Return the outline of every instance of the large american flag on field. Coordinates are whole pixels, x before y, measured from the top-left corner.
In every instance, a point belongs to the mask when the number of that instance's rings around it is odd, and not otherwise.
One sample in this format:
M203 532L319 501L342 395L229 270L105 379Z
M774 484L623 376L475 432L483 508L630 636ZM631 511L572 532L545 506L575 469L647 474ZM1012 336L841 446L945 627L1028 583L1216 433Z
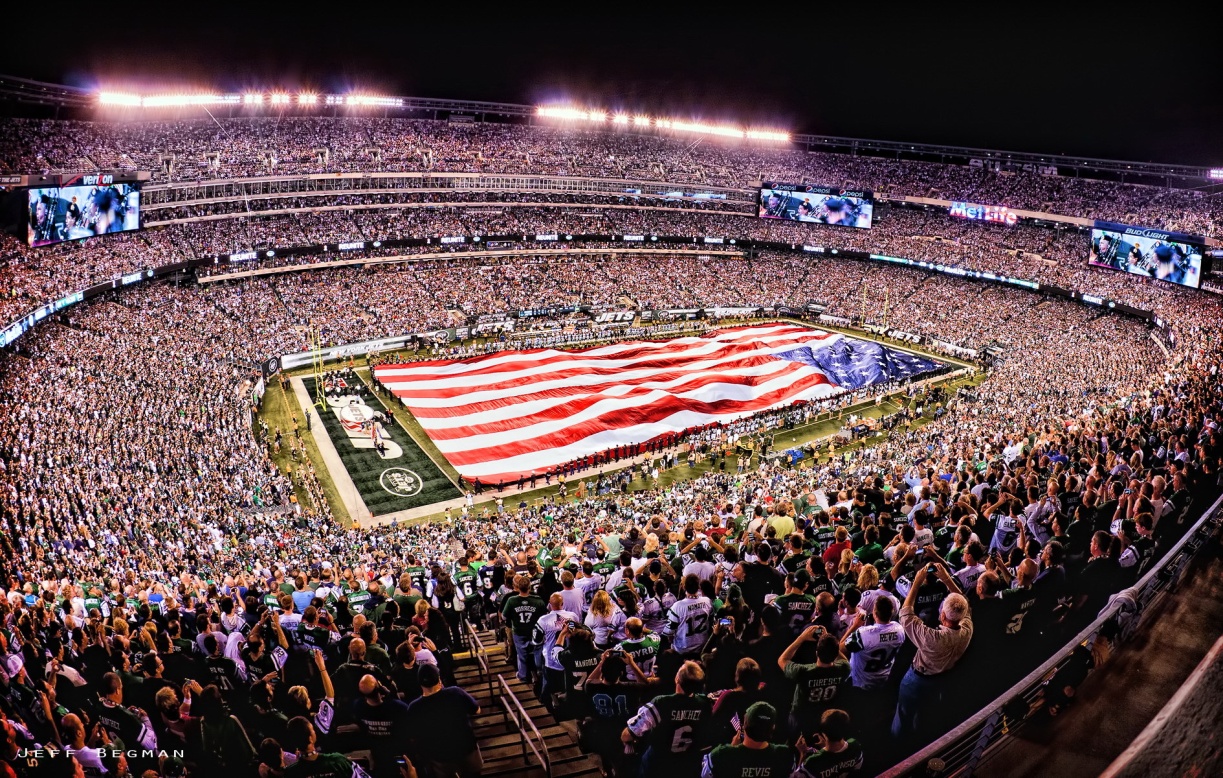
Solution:
M403 402L449 462L464 476L490 482L543 472L574 459L714 422L728 422L761 411L925 373L943 367L938 362L868 341L797 325L773 324L732 328L666 341L632 341L575 351L540 349L504 352L462 360L440 360L376 367L375 376Z

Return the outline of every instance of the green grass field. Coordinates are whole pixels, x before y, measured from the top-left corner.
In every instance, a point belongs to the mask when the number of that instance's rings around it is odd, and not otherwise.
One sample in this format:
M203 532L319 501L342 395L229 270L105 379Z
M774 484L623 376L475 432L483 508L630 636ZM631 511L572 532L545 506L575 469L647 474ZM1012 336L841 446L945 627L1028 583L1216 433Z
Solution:
M260 416L272 430L279 428L287 434L292 432L294 416L302 422L301 410L295 398L281 388L279 382L273 379L270 383L263 400ZM317 476L333 515L346 526L351 522L351 518L322 460L313 432L306 430L302 423L301 430L306 454L315 466ZM282 472L295 471L301 463L293 459L288 446L282 446L281 452L272 454L273 460ZM302 488L295 486L295 491L298 501L304 506L312 506L309 494Z
M462 495L450 479L411 438L403 429L394 425L385 425L387 438L402 450L402 456L385 459L371 447L357 447L333 411L318 409L318 417L334 445L339 457L371 514L376 517L452 499ZM302 381L312 397L314 392L314 379L306 376ZM378 398L369 401L374 411L386 408ZM365 442L364 435L359 440Z

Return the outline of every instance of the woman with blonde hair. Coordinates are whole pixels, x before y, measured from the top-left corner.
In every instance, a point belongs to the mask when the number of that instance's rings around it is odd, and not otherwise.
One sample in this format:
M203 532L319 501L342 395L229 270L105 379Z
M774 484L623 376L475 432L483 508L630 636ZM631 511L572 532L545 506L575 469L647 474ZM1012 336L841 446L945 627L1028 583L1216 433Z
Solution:
M585 620L585 625L592 630L596 647L601 650L606 650L614 644L616 633L623 634L623 630L626 619L621 609L612 600L609 594L604 590L600 590L595 593Z
M837 574L834 578L839 590L843 590L849 585L856 581L857 575L853 568L858 559L852 549L847 548L842 550L837 569Z
M644 546L643 557L647 556L652 552L658 551L659 541L658 535L654 533L650 533L646 538Z
M859 572L857 582L857 588L864 593L878 587L880 578L878 568L873 565L864 565Z

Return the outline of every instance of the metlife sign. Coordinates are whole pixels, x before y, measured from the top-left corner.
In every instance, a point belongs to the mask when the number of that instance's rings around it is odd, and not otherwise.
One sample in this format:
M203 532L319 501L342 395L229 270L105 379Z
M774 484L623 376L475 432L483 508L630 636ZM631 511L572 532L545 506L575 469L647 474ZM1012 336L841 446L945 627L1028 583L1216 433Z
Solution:
M1003 224L1013 227L1018 221L1019 216L1004 206L995 206L961 202L953 202L950 207L949 214L955 217L979 221Z

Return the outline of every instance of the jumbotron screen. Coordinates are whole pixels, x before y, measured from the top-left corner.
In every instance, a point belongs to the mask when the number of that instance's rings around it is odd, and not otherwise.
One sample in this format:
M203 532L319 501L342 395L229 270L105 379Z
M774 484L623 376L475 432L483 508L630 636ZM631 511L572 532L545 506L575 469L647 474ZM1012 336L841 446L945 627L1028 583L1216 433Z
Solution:
M758 217L814 223L819 223L869 229L872 225L873 211L873 193L869 191L844 189L835 187L764 182L760 191Z
M1199 289L1204 248L1188 240L1191 236L1154 229L1096 221L1089 249L1089 265L1103 267Z
M137 185L122 183L96 186L73 186L46 188L33 188L28 191L28 243L32 246L41 246L60 242L140 229L140 191Z

